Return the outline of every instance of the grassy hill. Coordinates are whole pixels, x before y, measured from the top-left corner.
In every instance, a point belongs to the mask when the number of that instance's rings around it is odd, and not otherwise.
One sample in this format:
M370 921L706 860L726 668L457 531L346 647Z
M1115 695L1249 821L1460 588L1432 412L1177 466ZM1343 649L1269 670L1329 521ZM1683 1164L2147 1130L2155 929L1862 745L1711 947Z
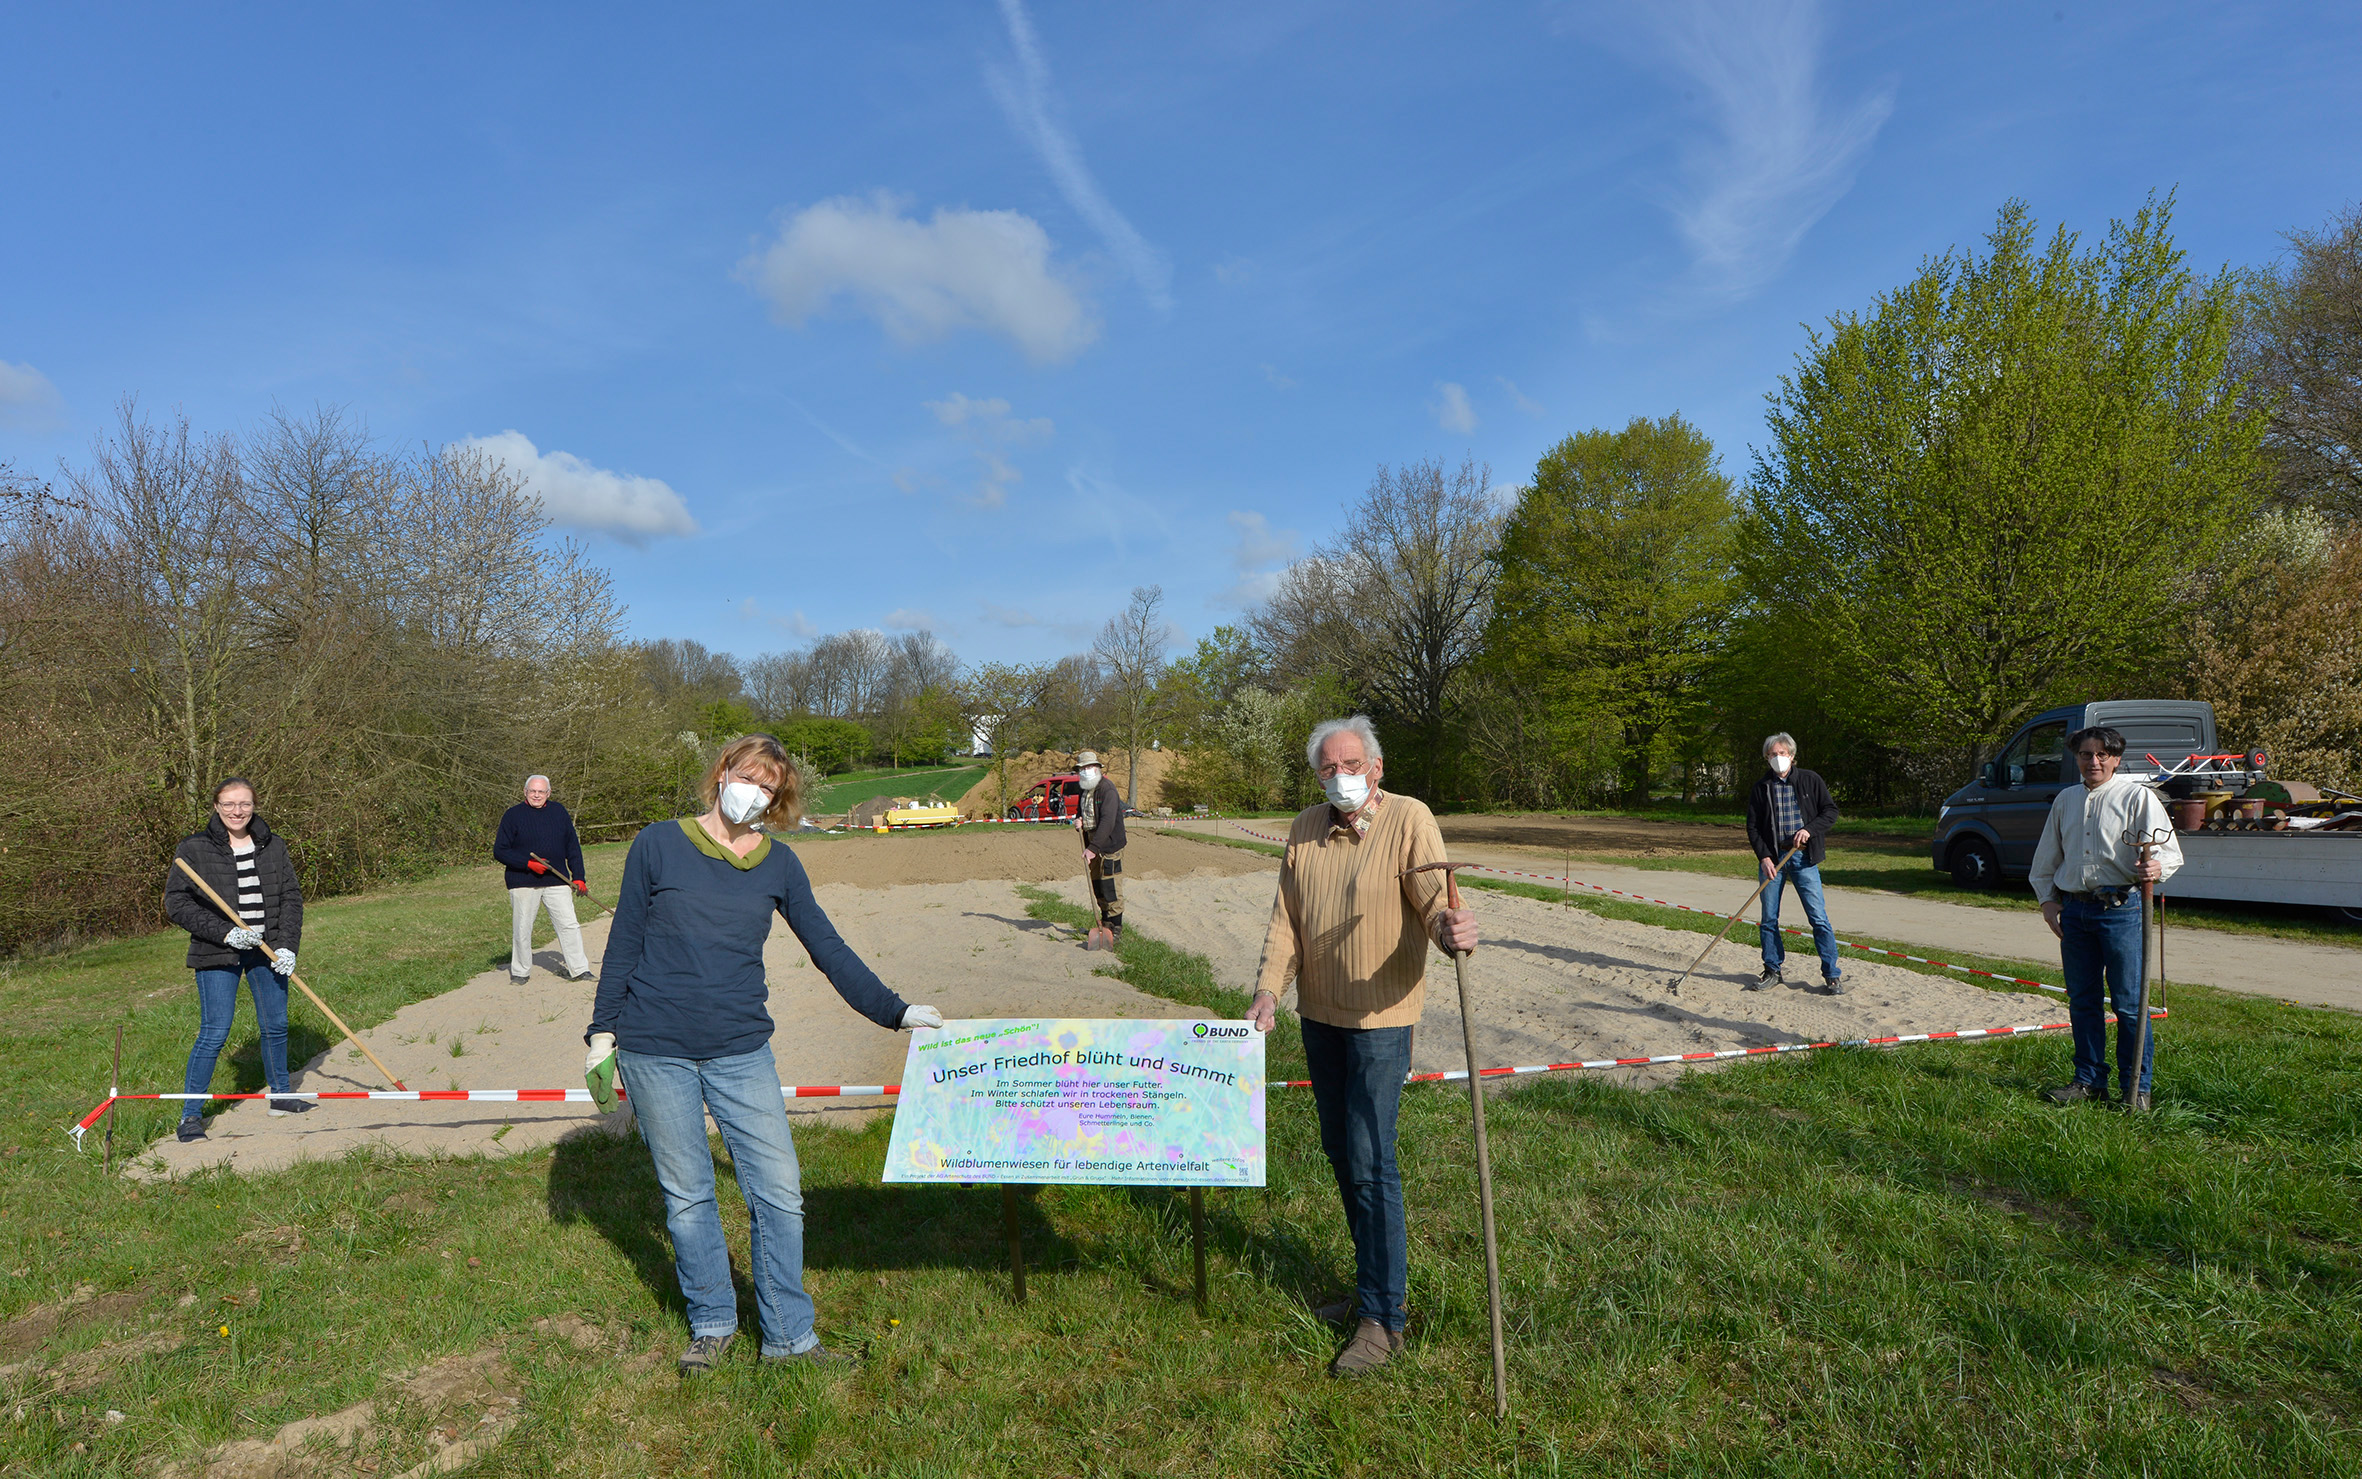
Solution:
M982 765L849 772L830 781L807 806L813 814L841 813L875 796L907 796L918 798L936 793L954 803L986 773Z

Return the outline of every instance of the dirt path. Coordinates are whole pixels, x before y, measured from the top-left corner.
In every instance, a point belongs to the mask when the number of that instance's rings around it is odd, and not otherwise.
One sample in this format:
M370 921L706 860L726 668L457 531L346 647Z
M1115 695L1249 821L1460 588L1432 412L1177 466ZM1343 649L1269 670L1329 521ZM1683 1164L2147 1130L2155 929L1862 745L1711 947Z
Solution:
M2202 982L2232 991L2305 1004L2362 1010L2362 952L2326 945L2185 928L2169 931L2165 962L2169 981ZM1871 890L1833 887L1828 890L1832 920L1842 937L1849 931L1915 945L1937 954L1978 954L2054 964L2046 979L2057 981L2058 944L2034 911L1974 907ZM1729 911L1743 899L1749 884L1739 879L1578 860L1572 873L1578 887L1584 883L1699 909ZM1450 845L1454 858L1538 876L1528 881L1557 881L1567 875L1562 853L1478 841L1464 832ZM1253 833L1282 835L1284 822L1248 823ZM1802 923L1792 893L1783 911L1783 923ZM1170 824L1180 830L1213 832L1215 825L1193 821ZM1627 822L1619 825L1647 828L1688 825ZM1240 823L1225 823L1228 835L1240 835ZM1749 925L1741 923L1733 935L1746 935Z

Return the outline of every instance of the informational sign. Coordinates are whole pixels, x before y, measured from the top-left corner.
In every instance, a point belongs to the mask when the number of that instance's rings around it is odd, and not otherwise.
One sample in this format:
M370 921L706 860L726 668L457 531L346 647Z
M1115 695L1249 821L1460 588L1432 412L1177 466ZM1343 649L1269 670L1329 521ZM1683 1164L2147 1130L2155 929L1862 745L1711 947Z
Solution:
M916 1032L908 1053L884 1173L887 1182L987 1182L1259 1187L1265 1184L1265 1079L1263 1035L1239 1020L993 1019L956 1021Z

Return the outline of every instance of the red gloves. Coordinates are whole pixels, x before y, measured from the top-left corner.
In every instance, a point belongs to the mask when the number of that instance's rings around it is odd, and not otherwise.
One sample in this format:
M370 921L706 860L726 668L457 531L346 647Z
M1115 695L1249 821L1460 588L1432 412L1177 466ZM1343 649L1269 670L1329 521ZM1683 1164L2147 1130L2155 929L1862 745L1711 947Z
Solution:
M587 896L587 881L581 879L573 880L572 887L578 894Z
M533 859L528 861L527 868L536 875L549 873L549 867L538 859Z

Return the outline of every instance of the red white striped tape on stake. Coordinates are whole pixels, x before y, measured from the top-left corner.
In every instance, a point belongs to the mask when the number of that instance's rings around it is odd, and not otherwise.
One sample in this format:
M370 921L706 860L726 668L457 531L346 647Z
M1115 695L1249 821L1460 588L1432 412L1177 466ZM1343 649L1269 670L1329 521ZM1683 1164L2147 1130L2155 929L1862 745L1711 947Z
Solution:
M1716 919L1732 917L1724 914L1662 899L1634 894L1565 877L1467 864L1467 870L1499 876L1581 887L1589 891L1657 905ZM1879 947L1872 947L1838 939L1836 945L1865 953L1914 962L1999 981L2064 994L2064 987L2041 981L2016 977ZM1236 824L1242 832L1263 841L1284 845L1285 839L1254 832L1242 824ZM1782 933L1801 938L1809 936L1807 929L1783 926Z

